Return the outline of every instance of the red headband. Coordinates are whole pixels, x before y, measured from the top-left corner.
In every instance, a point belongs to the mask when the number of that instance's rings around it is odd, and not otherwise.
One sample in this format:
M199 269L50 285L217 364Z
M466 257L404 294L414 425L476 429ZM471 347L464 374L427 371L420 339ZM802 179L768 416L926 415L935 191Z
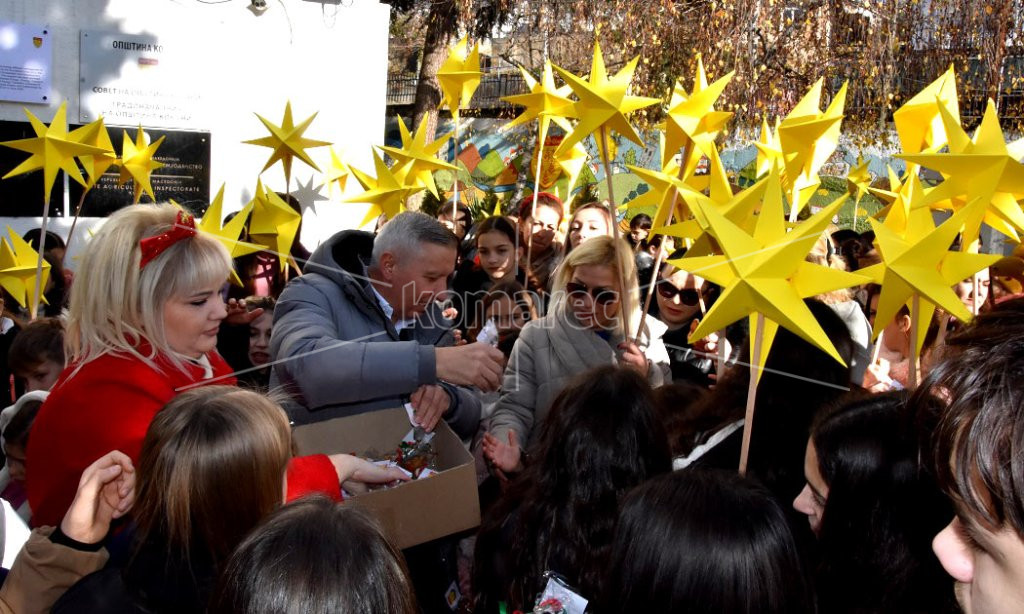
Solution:
M142 239L140 243L141 254L140 265L140 270L171 246L182 240L195 236L197 232L194 217L186 212L179 210L173 227L167 231L158 235Z

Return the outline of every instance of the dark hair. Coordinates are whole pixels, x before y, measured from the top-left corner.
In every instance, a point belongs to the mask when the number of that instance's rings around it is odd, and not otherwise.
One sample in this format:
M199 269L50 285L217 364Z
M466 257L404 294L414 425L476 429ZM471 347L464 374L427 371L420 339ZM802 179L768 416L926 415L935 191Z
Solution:
M812 422L819 409L834 401L849 390L850 368L786 329L780 327L771 346L756 392L756 408L751 439L748 469L783 501L792 501L804 485L804 451ZM722 379L692 412L696 417L688 431L690 439L676 444L679 449L691 448L705 436L710 436L722 427L743 417L750 374L746 361L750 355L748 337L738 353L742 363L727 370ZM847 325L830 307L814 299L805 299L805 303L848 366L853 354L853 345ZM738 467L738 454L729 464Z
M992 530L1010 527L1024 539L1024 464L1019 453L1024 444L1024 339L1024 298L999 303L992 311L978 315L972 323L946 339L947 350L943 360L935 366L915 393L914 402L918 403L932 394L944 401L934 433L932 460L940 487L980 524Z
M253 311L257 309L262 309L266 312L272 314L276 305L276 299L272 296L254 296L245 297L244 302L247 311Z
M546 192L541 192L537 194L536 207L547 206L559 211L559 220L563 219L564 206L562 201L556 195ZM516 208L520 222L531 217L533 210L533 196L532 194L522 198Z
M511 299L515 308L527 310L527 322L539 318L536 306L536 301L531 293L526 290L521 283L513 279L500 279L487 293L480 302L479 306L472 315L475 320L469 330L469 338L476 340L486 321L486 313L493 303L502 298L507 297ZM510 356L512 347L518 334L506 339L499 339L499 348L505 353L506 357Z
M649 230L652 226L652 218L648 215L643 213L639 213L632 218L629 225L631 229L638 228Z
M516 243L516 230L514 225L505 216L492 216L485 219L478 224L475 233L477 240L486 233L493 232L499 232L505 235L514 246Z
M744 612L764 614L814 612L813 602L794 539L781 508L764 488L732 471L689 469L654 478L631 492L624 502L616 533L599 613L639 612L736 613Z
M470 208L461 202L455 206L457 214L461 212L464 216L464 222L467 228L473 223L473 215ZM437 213L435 217L439 218L443 215L448 216L452 212L452 203L450 199L449 201L439 206ZM456 219L459 217L456 214ZM454 222L457 220L451 220Z
M551 567L563 575L586 596L595 596L600 586L611 549L612 533L621 500L633 487L671 468L668 444L656 415L647 381L632 370L608 365L581 373L556 397L531 454L533 458L487 516L478 536L473 576L480 611L493 611L498 601L509 602L510 609L531 607L537 591L541 589L542 574Z
M64 342L64 329L61 320L51 317L37 319L25 326L14 338L8 351L7 362L12 371L27 370L33 369L48 360L61 365L65 365Z
M15 445L24 448L27 446L31 428L42 404L42 400L32 399L21 401L21 406L11 419L3 431L3 437L8 445Z
M54 249L66 249L65 241L57 234L51 231L47 231L42 251L45 252ZM34 228L25 232L22 238L34 249L39 251L39 240L41 233L41 228Z
M931 549L931 540L948 522L954 512L927 470L922 468L914 417L908 412L906 391L853 399L821 414L812 430L811 441L817 454L819 470L828 488L819 534L820 560L816 576L819 604L822 612L957 612L953 591Z
M274 513L239 545L227 563L209 610L212 614L259 614L275 612L300 612L314 614L352 613L413 614L417 611L414 595L402 555L385 537L374 519L355 505L339 505L321 495L314 495L290 504Z
M692 449L677 449L678 442L684 438L683 433L687 433L687 425L695 419L693 412L695 408L699 406L699 402L708 395L708 388L687 380L678 381L655 388L653 392L654 403L672 448L671 452L674 457L688 454Z

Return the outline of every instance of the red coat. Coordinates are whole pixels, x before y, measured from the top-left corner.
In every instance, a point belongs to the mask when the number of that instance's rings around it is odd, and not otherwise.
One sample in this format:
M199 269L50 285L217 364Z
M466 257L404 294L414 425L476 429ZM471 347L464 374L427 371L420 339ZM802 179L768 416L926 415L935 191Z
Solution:
M161 373L133 356L107 354L87 363L74 374L74 365L65 368L40 410L31 430L26 456L26 474L33 526L58 525L74 497L82 471L94 461L112 450L120 450L137 463L146 431L158 411L178 393L176 389L203 381L203 369L187 364L188 374L184 373L165 359L155 361L164 369ZM230 374L233 370L215 351L208 354L214 378ZM234 386L235 378L228 377L212 383Z
M156 413L184 387L203 382L203 369L187 364L187 374L164 360L156 361L164 369L162 374L134 357L104 355L86 364L71 377L74 367L66 367L41 408L31 430L26 457L28 494L34 526L58 525L74 498L82 471L97 459L112 450L119 450L127 455L137 464L145 434ZM334 468L325 455L293 459L288 468L288 500L313 492L321 492L341 501L340 488ZM213 373L211 384L236 385L235 377L220 377L232 374L232 369L215 351L208 354Z

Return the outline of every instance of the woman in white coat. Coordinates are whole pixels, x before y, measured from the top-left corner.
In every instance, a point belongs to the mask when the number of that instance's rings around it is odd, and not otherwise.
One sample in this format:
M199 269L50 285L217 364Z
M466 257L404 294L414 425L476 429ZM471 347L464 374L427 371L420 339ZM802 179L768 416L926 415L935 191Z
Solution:
M555 274L552 309L545 317L527 324L516 342L504 375L502 393L492 416L490 431L483 439L484 456L498 471L515 472L522 466L521 444L527 448L540 434L535 426L542 423L552 401L575 375L597 366L617 364L634 369L647 378L653 388L670 381L669 358L662 340L664 326L654 318L647 318L639 338L633 340L639 320L639 293L633 253L626 241L600 235L583 243L568 255Z

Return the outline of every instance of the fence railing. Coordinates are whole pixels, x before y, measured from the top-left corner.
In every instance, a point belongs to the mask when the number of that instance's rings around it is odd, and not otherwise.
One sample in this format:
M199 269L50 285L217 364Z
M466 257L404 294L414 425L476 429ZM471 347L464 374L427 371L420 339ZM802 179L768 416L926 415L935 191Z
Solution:
M526 83L518 72L501 72L484 74L481 82L467 108L487 109L510 106L499 99L503 97L518 94L527 93ZM387 104L397 106L414 104L418 80L417 76L389 75L387 83Z

